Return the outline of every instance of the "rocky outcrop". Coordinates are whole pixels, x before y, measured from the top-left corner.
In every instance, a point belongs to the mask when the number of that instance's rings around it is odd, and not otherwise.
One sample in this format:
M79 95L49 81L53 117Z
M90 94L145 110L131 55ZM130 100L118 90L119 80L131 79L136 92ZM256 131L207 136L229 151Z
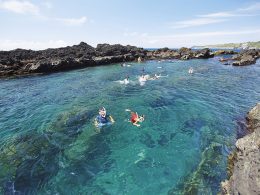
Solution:
M106 44L100 44L95 48L83 42L78 45L70 46L62 48L41 50L42 51L34 51L30 50L18 49L10 51L0 51L0 77L3 76L22 75L34 73L45 73L61 71L74 69L92 66L114 63L126 61L131 61L136 60L139 56L143 57L146 55L146 51L144 49L133 46L123 46L119 44L112 45Z
M252 57L254 56L248 55L243 55L238 61L234 61L232 64L232 65L237 66L243 66L253 64L257 63L256 62L256 58Z
M248 65L255 64L257 59L260 57L260 51L258 50L253 49L249 50L245 50L241 52L237 55L233 56L233 58L231 58L235 61L231 64L233 65L236 66L243 66Z
M248 113L247 120L248 125L247 128L250 133L244 137L237 140L236 145L235 158L232 158L234 162L228 162L233 164L233 168L231 177L227 180L221 183L222 189L222 194L233 194L238 195L236 194L245 195L259 195L260 193L260 134L260 102Z
M218 50L214 52L215 57L216 56L221 55L231 55L236 54L238 53L232 50Z
M98 44L96 48L93 47L83 42L77 45L54 49L49 49L37 51L21 49L18 49L10 51L0 51L0 77L4 77L16 75L23 75L37 73L48 73L75 69L87 67L123 62L134 61L140 59L144 60L165 59L178 59L182 60L197 59L205 59L213 57L216 55L224 55L236 53L228 50L220 50L214 53L212 53L209 49L193 50L190 48L183 47L178 50L169 49L168 47L151 51L129 45L125 46L118 44L113 45L107 44ZM255 63L260 56L259 50L247 50L235 55L232 59L225 60L224 58L220 61L226 64L232 64L236 66L242 66Z
M148 51L147 54L147 59L179 59L183 60L194 59L204 59L214 57L214 54L210 52L210 50L209 49L195 50L190 49L190 48L183 47L178 50L173 50L168 48L164 48L152 51Z

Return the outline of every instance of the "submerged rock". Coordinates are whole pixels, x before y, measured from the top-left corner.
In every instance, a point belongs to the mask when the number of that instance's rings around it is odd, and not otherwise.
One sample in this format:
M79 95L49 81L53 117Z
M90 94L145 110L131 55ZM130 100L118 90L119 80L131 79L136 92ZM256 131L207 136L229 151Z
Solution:
M237 140L236 145L236 149L235 154L232 154L236 157L229 161L229 164L232 164L233 170L231 170L231 177L227 180L221 183L222 189L222 194L225 194L258 195L260 194L260 170L259 172L260 166L260 102L248 113L247 119L248 123L248 131L251 133Z
M49 179L59 171L59 158L61 154L77 137L79 135L86 124L93 115L92 111L81 111L77 111L69 112L62 114L56 118L50 126L43 132L37 132L36 130L32 130L13 138L8 141L8 143L0 147L0 194L4 192L12 193L9 191L14 189L18 195L18 193L25 194L36 194L38 187L45 184ZM13 184L14 188L11 188L9 184Z
M211 186L214 186L215 189L217 187L213 185L219 180L221 172L218 169L220 166L222 159L222 155L221 151L222 149L222 145L214 142L207 147L205 149L202 154L201 159L201 161L195 170L183 180L174 188L168 191L168 195L181 194L185 195L202 194L216 194L216 192L213 192Z

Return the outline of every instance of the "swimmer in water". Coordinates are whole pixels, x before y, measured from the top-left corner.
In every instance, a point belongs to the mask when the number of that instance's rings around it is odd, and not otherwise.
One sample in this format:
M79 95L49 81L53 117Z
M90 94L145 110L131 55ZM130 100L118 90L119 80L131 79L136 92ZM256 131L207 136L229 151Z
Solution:
M134 125L138 127L141 125L137 123L139 123L143 122L145 118L144 117L146 116L143 115L139 116L137 112L132 112L131 110L127 109L126 110L126 111L131 112L131 117L129 121L130 122Z
M129 80L129 76L125 76L127 77L123 80L124 84L128 84L130 81Z
M107 124L111 124L115 122L112 116L107 114L106 111L107 110L103 107L99 109L99 115L95 118L95 122L94 123L96 127L102 126Z
M188 72L189 74L193 74L193 69L194 68L190 67Z

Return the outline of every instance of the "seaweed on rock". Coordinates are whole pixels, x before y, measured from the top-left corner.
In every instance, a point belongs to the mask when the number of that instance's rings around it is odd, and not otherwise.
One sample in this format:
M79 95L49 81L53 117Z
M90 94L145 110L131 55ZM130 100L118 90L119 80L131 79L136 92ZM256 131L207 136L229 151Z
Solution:
M223 147L226 143L225 137L217 133L217 131L212 131L209 126L202 126L199 131L200 133L200 138L201 142L200 147L202 151L200 163L193 169L192 173L189 174L178 183L173 189L169 190L168 194L182 194L186 195L201 194L215 194L218 192L211 189L219 189L219 183L224 176L222 170L221 170L224 165L225 161L225 157L223 154Z
M213 172L212 169L217 169L219 165L219 164L222 160L221 150L222 146L217 143L213 143L203 151L201 161L198 166L196 170L189 175L183 182L182 180L180 184L173 189L168 192L169 195L174 194L182 194L186 195L201 194L210 194L215 193L217 192L212 192L212 190L211 186L217 184L220 176L220 172L216 171ZM208 187L203 187L203 186L207 186Z
M62 115L55 120L45 132L38 132L35 130L30 131L14 138L0 148L0 193L5 192L11 193L7 183L12 183L17 192L26 193L35 193L38 187L47 182L53 175L57 174L59 167L59 159L57 159L66 147L74 141L77 135L81 133L82 129L90 118L88 114L92 112L82 111L84 112L69 112Z

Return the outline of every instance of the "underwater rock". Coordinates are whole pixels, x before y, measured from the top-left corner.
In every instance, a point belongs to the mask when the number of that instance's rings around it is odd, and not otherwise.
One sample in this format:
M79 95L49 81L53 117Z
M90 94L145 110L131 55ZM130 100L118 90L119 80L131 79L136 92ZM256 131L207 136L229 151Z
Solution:
M90 119L94 117L94 111L83 111L75 110L73 111L65 112L60 114L50 126L47 130L47 132L61 132L66 135L70 136L74 136L79 133L83 129L81 129Z
M147 146L147 147L152 148L156 146L156 144L154 140L153 140L151 135L147 133L146 133L142 134L142 135L140 139L140 142Z
M137 162L136 164L139 168L143 169L147 168L152 167L154 166L154 162L152 158L148 157L144 158L144 159Z
M0 185L3 186L7 181L14 182L15 190L25 193L32 190L32 191L43 182L44 182L53 174L58 170L58 166L55 160L55 156L59 151L59 149L50 143L48 139L42 134L40 134L34 131L32 131L25 134L26 135L21 135L15 139L3 148L1 149L0 156Z
M259 172L260 166L260 103L259 103L252 109L251 109L246 118L248 124L247 129L251 133L237 140L236 145L235 158L231 158L228 164L232 164L233 170L229 170L232 174L229 179L221 183L222 189L222 194L225 194L258 195L260 194L260 170Z
M195 131L197 131L202 128L202 127L206 125L206 122L203 120L199 118L192 118L186 121L185 122L183 125L182 129L181 127L181 132L182 132L186 134L192 135Z
M57 173L59 169L59 161L58 157L61 152L70 145L81 132L84 126L93 114L92 111L83 111L81 112L75 111L60 115L50 126L46 131L40 133L35 130L32 130L13 138L5 145L0 148L0 192L10 189L4 185L8 182L13 182L16 191L20 193L31 194L36 194L37 188L48 181L51 177ZM108 169L109 164L105 164L105 169Z
M168 144L169 142L169 140L166 135L160 135L160 137L157 141L159 145L163 146Z
M62 189L58 186L67 186L66 189L70 189L71 192L79 186L90 186L95 178L96 178L98 174L103 173L107 173L113 168L115 164L115 160L110 157L112 152L110 148L109 136L111 131L105 133L107 134L101 133L95 134L91 136L88 140L85 140L84 144L89 146L85 150L81 151L80 155L77 159L74 155L71 159L71 157L65 149L64 154L65 158L69 161L69 166L65 167L64 169L60 169L57 174L59 179L58 182L55 177L48 182L47 186L52 185L52 182L54 182L56 186L52 186L52 194L56 194L58 192L61 194L66 194L67 192ZM77 146L71 146L74 147L81 147L81 145ZM82 136L84 134L80 134L78 138ZM66 149L70 151L70 148ZM77 186L74 186L76 182ZM75 194L79 193L77 191Z
M176 131L175 133L171 133L170 136L170 140L173 140L177 134Z
M219 180L221 172L218 169L222 166L220 165L223 160L223 156L221 151L223 146L217 143L214 142L204 150L202 154L201 161L196 169L176 186L176 187L168 191L168 195L183 194L183 195L204 194L216 194L217 192L211 190L218 188L215 186L219 181Z
M154 109L159 108L166 106L165 107L175 104L173 103L175 103L174 99L172 99L164 97L157 97L157 98L149 103L149 104L151 108L156 108Z

